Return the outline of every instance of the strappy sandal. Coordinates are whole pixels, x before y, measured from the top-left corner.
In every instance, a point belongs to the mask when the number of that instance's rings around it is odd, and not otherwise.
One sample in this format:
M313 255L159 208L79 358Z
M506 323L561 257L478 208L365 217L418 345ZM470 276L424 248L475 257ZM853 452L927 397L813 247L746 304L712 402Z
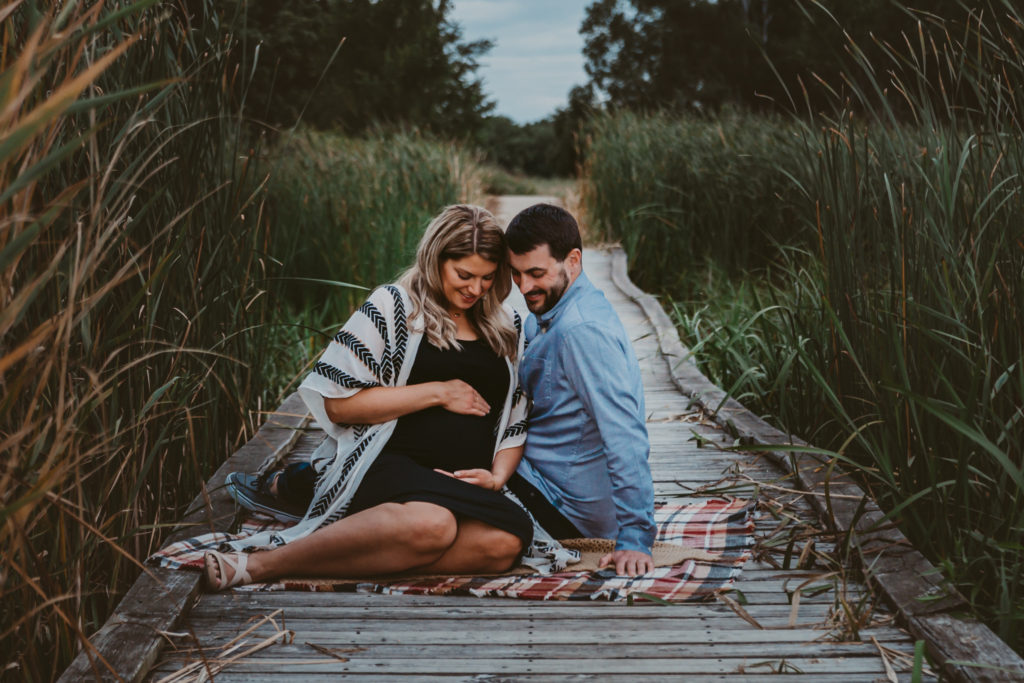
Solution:
M215 551L209 551L204 554L205 581L208 589L215 592L243 584L252 583L252 579L247 571L248 553L236 553L226 554ZM225 568L230 568L233 572L231 579L227 580ZM235 555L238 559L234 561L230 558ZM216 574L215 570L219 571L219 578Z

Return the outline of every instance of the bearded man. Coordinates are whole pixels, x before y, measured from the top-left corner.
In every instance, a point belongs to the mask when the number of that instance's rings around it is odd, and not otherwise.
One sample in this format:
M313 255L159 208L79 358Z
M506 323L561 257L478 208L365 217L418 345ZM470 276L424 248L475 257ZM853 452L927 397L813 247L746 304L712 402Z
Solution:
M577 222L569 212L550 203L528 207L513 218L506 231L513 277L532 313L526 323L527 347L520 366L520 384L531 402L525 452L516 474L508 485L555 538L574 536L616 539L615 551L602 559L601 565L614 565L617 574L633 576L652 570L651 548L656 532L653 516L653 487L648 460L649 449L640 368L625 329L604 294L589 281L582 268L582 246Z

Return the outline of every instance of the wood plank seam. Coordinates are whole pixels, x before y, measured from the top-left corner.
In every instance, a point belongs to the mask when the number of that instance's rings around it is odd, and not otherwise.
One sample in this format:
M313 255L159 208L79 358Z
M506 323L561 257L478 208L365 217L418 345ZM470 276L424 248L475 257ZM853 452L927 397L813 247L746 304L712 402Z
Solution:
M970 616L961 615L970 605L896 527L884 523L885 513L852 481L834 482L836 475L848 477L841 469L817 454L766 450L766 454L783 470L793 475L805 491L823 491L826 496L807 496L825 524L847 534L869 579L892 604L915 638L924 639L931 655L939 662L945 675L956 681L1024 681L1024 660L984 624ZM679 389L742 443L749 445L780 446L784 445L809 446L806 442L772 427L707 379L692 361L671 320L655 297L639 289L628 277L628 255L619 247L611 247L612 283L641 308L654 328L672 377ZM836 494L853 498L837 498Z

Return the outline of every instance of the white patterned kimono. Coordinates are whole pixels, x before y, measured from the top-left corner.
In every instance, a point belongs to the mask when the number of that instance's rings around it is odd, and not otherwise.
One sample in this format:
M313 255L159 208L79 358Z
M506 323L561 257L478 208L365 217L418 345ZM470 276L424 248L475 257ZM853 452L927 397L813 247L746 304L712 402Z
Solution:
M332 340L312 371L300 385L299 392L320 428L329 436L311 457L311 464L318 474L313 499L303 519L295 525L282 530L265 532L232 542L234 550L279 546L295 540L344 517L364 476L393 433L398 420L372 425L342 425L331 422L326 413L323 399L349 397L364 388L405 386L424 334L418 320L408 320L412 304L407 292L399 285L391 284L376 289ZM510 378L508 390L496 432L495 454L501 450L523 445L526 436L528 402L518 385L518 364L506 359ZM531 547L525 550L522 562L543 574L559 571L579 559L578 552L564 548L533 520L534 536ZM524 344L521 315L506 305L517 332L517 360L523 356ZM517 498L506 488L502 492L521 506Z

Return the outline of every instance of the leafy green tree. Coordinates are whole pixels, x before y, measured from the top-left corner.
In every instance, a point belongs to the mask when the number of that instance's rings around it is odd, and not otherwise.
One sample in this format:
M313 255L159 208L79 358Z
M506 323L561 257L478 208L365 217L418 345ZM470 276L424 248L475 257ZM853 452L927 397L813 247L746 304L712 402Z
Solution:
M585 39L586 68L593 87L605 95L609 106L636 109L661 108L715 110L727 103L737 103L756 108L767 106L770 101L786 102L790 95L801 100L806 90L813 107L820 103L818 81L841 93L845 80L847 34L869 55L886 50L886 45L903 44L903 35L917 36L917 20L930 14L961 18L969 6L960 0L929 0L915 4L913 10L894 0L680 0L598 0L589 6L581 31Z
M492 47L489 41L462 42L461 28L448 18L452 0L321 0L298 4L272 0L233 0L244 14L246 54L254 63L254 81L247 100L250 113L275 125L291 125L301 116L304 122L319 128L336 128L355 133L373 126L409 125L447 135L462 135L476 129L493 104L488 101L476 73L479 57Z
M557 110L553 117L553 123L556 141L552 156L552 169L555 174L563 176L575 175L577 168L582 160L580 156L585 146L583 142L587 132L587 123L597 107L593 88L589 85L573 87L570 92L567 106Z
M565 177L574 175L577 167L580 136L584 133L586 123L595 107L592 89L587 86L576 86L570 92L568 104L543 120L521 125L504 116L488 116L474 139L489 160L510 171L534 176L553 177Z
M547 176L560 175L559 170L555 168L555 158L559 148L552 116L539 121L521 125L504 116L493 116L486 119L477 137L477 143L489 160L512 172L535 176Z

